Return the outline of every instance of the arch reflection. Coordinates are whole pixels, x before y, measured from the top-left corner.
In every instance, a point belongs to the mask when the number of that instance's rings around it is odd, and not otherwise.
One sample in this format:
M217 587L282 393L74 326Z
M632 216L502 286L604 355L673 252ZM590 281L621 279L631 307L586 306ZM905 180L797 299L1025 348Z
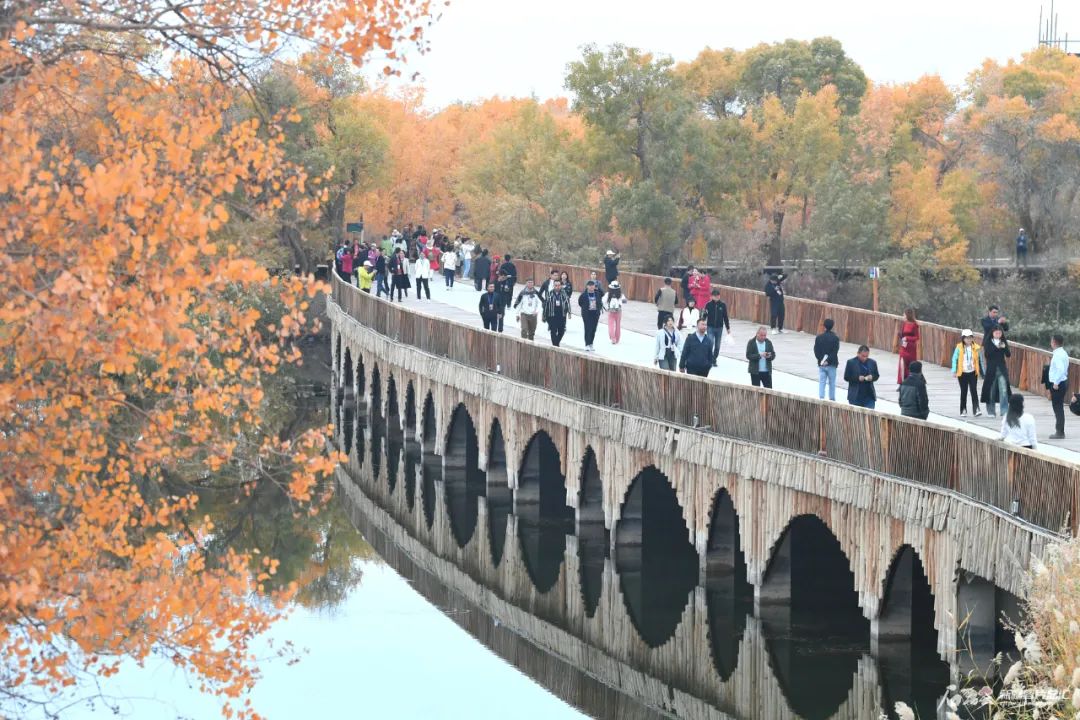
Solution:
M566 488L565 477L561 471L561 458L557 447L546 432L540 430L532 437L525 450L518 476L518 487L514 495L514 510L518 518L518 536L526 569L538 592L547 592L556 585L565 556L567 532L572 532L572 511L566 506Z

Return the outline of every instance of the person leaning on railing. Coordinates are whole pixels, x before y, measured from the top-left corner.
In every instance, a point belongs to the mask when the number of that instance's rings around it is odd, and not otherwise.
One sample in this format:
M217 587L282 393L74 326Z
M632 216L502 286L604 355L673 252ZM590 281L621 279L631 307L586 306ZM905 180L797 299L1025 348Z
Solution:
M1014 393L1009 398L1008 403L1009 409L1002 422L1000 439L1008 443L1031 449L1037 449L1037 439L1036 424L1033 416L1024 411L1024 397L1018 393Z

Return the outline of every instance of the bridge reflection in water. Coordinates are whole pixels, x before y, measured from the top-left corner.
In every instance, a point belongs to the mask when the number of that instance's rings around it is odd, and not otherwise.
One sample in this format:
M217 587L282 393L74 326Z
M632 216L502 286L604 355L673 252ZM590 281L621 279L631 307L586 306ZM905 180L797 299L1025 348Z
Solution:
M613 537L604 524L596 459L589 450L582 462L577 514L569 508L559 449L542 430L533 435L522 458L515 490L508 487L503 429L497 421L489 429L487 471L480 469L478 430L464 405L453 409L446 432L437 432L431 398L419 403L409 386L404 409L398 407L399 388L373 368L360 389L347 382L337 390L331 416L349 461L338 469L339 495L360 530L388 562L418 590L482 643L562 698L594 716L618 718L874 718L900 698L917 707L922 718L936 717L938 700L949 680L949 666L937 656L931 591L916 554L902 550L892 581L911 589L901 619L904 632L884 633L871 649L869 625L858 605L852 574L840 545L824 523L810 514L794 519L780 541L756 602L739 540L738 516L727 492L717 494L703 572L670 483L656 467L645 467L630 484ZM436 437L446 438L442 455L430 453ZM396 400L383 402L383 388Z

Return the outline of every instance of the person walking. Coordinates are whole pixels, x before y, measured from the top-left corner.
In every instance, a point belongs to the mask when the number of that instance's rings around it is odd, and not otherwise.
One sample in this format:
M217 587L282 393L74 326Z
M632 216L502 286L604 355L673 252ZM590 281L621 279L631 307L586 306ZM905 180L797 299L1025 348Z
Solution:
M609 283L607 293L604 297L603 308L607 315L608 323L609 340L613 345L617 345L621 338L621 320L623 307L626 303L626 298L622 295L620 282L613 280Z
M1030 414L1025 412L1025 397L1018 393L1014 393L1009 397L1007 414L1003 416L1000 438L1004 442L1034 450L1038 448L1036 423L1034 417Z
M684 272L681 281L682 295L684 304L688 303L689 299L691 296L691 284L693 275L696 271L696 268L690 264Z
M565 334L567 320L570 316L570 307L568 297L563 291L561 280L555 280L552 288L543 302L542 318L544 323L547 324L553 346L559 347L562 339Z
M530 278L514 302L513 307L518 310L518 319L522 338L530 341L534 340L538 317L541 310L542 303L535 287L534 280Z
M618 266L621 258L621 256L613 250L609 249L606 253L604 260L605 279L608 284L618 279L619 274L619 270Z
M715 288L711 290L711 300L704 306L703 316L706 320L707 329L713 344L713 367L717 366L717 360L725 329L730 336L730 320L726 304L720 298L720 290Z
M761 325L757 331L756 335L748 341L745 355L748 362L748 371L750 375L751 383L754 387L772 388L772 364L775 357L775 350L772 342L768 337L768 329Z
M986 317L982 318L981 323L984 332L982 346L988 345L993 329L1000 326L1004 332L1008 332L1009 328L1007 319L1000 312L998 305L990 305L988 309L988 313Z
M604 285L599 278L597 272L594 270L589 273L589 280L592 280L595 284L598 291L603 295L606 291Z
M422 254L415 260L414 269L416 288L416 297L420 301L422 290L426 295L426 299L431 300L430 287L430 282L433 272L430 261L426 255Z
M929 407L927 387L925 377L921 374L922 366L921 361L916 360L910 363L908 376L901 383L899 393L899 405L903 416L926 420L929 415Z
M495 281L496 290L502 297L504 307L509 307L513 300L513 294L514 282L504 273L500 270Z
M375 276L371 261L366 260L357 272L358 285L361 290L370 294L372 286L374 282Z
M898 387L908 375L910 363L915 362L918 358L918 346L921 337L919 327L913 308L907 308L904 312L904 321L898 334L899 355L898 376L897 381Z
M473 261L473 268L474 286L477 291L481 291L489 283L489 279L492 263L487 249L482 249L478 258Z
M566 270L560 273L560 280L563 292L567 299L571 299L573 292L573 285Z
M502 319L505 309L502 295L496 291L494 283L489 283L486 293L481 296L478 307L485 329L498 332L502 332Z
M700 311L697 306L696 299L691 295L687 302L687 306L680 311L677 325L678 329L689 335L696 329L697 322L701 315Z
M1064 336L1056 333L1051 338L1050 344L1052 355L1047 376L1052 405L1055 417L1055 433L1049 437L1054 440L1064 439L1064 403L1068 388L1069 357L1064 347Z
M782 285L783 275L774 273L770 275L765 287L764 291L769 300L770 306L770 327L777 333L783 334L784 330L785 311L784 294Z
M355 257L353 248L347 244L343 244L340 252L341 278L347 283L352 283L352 277L354 270L354 261Z
M388 274L389 270L387 257L385 256L381 247L376 250L376 258L374 263L376 292L376 297L381 297L384 293L392 300L388 282Z
M462 279L464 280L473 277L472 272L473 257L475 249L475 245L471 239L466 237L462 243L460 250L462 255Z
M582 319L584 324L585 344L585 351L590 352L594 351L594 342L600 316L603 311L603 299L601 293L597 290L595 281L589 280L584 291L579 295L578 302Z
M1028 237L1024 228L1020 228L1015 243L1016 263L1016 267L1019 268L1022 262L1025 268L1027 267Z
M960 417L967 417L967 397L970 393L973 413L976 417L981 415L977 393L977 383L984 370L984 361L980 345L974 341L974 337L971 329L964 329L961 333L961 342L957 344L952 357L951 368L953 373L958 379L961 394L960 401Z
M838 355L840 348L840 342L838 336L833 332L834 322L832 318L826 318L823 322L823 332L815 337L814 354L818 364L819 384L819 399L824 399L826 387L828 385L829 401L835 401L836 378L838 365Z
M696 323L695 331L684 340L679 365L680 371L702 377L707 377L712 367L712 343L707 331L706 322L703 318L699 318Z
M844 380L848 383L847 396L849 404L874 410L876 403L876 389L874 384L880 377L876 361L869 357L869 347L862 344L858 349L856 356L848 360L845 367Z
M677 296L676 292L672 286L673 282L671 277L664 278L664 285L658 290L654 296L654 303L657 309L657 329L659 330L664 327L666 320L674 317L674 313L677 302Z
M507 300L509 304L509 298L512 297L514 288L518 280L518 271L515 264L512 261L512 256L508 253L504 256L502 264L499 267L499 272L503 273L509 283L509 288L510 294Z
M458 266L458 256L456 251L452 248L442 254L442 271L444 279L445 288L453 288Z
M986 411L987 416L995 417L995 402L998 407L998 413L1003 417L1008 410L1008 400L1011 390L1006 360L1012 353L1001 326L997 326L992 331L990 341L982 348L985 364L985 375L982 388L981 399Z
M396 289L398 302L403 302L403 294L409 286L408 269L408 264L402 249L398 248L392 257L389 263L389 271L391 278L391 287L390 296L392 301L394 292Z
M682 336L675 327L674 319L670 316L665 319L663 326L657 331L655 347L654 360L660 369L675 371L682 349L683 343Z
M551 269L549 272L549 277L543 282L538 290L538 294L541 300L542 301L546 301L547 297L554 289L555 283L559 281L559 274L557 270Z

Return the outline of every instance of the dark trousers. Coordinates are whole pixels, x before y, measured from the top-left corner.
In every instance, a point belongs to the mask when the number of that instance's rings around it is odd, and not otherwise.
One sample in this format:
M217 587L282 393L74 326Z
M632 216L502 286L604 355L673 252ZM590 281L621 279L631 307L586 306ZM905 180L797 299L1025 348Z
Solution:
M486 279L478 277L474 278L474 286L477 291L481 291L485 288L483 284Z
M503 315L494 315L484 313L482 317L484 329L490 330L498 332L502 332L503 328Z
M967 408L967 396L970 392L973 413L979 410L979 401L977 393L977 380L976 373L971 372L969 373L962 373L958 378L961 396L960 399L960 408L961 412L966 412Z
M661 329L668 318L673 318L673 313L666 311L658 311L657 322L657 329Z
M559 318L549 318L547 322L552 344L554 347L559 347L566 330L566 320L564 316Z
M1017 248L1016 253L1016 266L1020 268L1021 262L1026 268L1028 264L1027 255L1027 248Z
M772 387L772 381L771 372L759 373L754 373L750 373L751 382L754 387L763 387L771 389Z
M785 308L783 302L777 303L772 301L771 305L770 322L770 327L774 329L782 330L784 326L785 312Z
M417 299L421 299L421 290L423 290L427 299L431 300L430 283L429 279L416 277L416 291Z
M376 296L381 297L384 293L390 296L389 288L387 284L386 273L377 273L374 280L376 288Z
M701 377L707 377L711 368L707 366L703 367L687 367L685 371L689 374Z
M590 347L594 342L599 320L599 313L583 312L582 317L584 324L585 344Z
M1050 392L1052 406L1055 417L1055 434L1064 435L1065 416L1064 411L1065 399L1068 391L1066 383L1060 383L1058 391L1051 389Z
M444 268L443 273L446 287L453 287L455 278L455 270L445 269Z

